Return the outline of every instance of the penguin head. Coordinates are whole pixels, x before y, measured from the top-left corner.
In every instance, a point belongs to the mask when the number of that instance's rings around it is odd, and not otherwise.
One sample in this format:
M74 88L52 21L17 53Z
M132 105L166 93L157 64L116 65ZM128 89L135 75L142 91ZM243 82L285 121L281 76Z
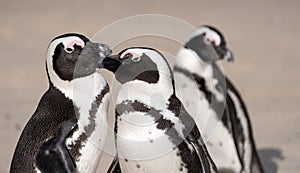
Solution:
M47 72L50 82L54 83L69 82L75 79L85 77L90 75L94 73L98 67L100 67L102 62L107 56L111 54L111 49L107 45L99 43L94 43L89 40L86 36L79 34L73 33L65 34L57 37L52 40L48 47L47 53L47 57L46 62Z
M232 52L227 48L226 41L223 35L219 30L214 27L206 25L202 25L204 26L199 27L191 36L189 40L185 43L184 47L193 51L205 62L211 63L220 59L224 59L228 61L229 62L233 62L234 58Z
M173 75L170 69L169 65L163 55L158 51L154 49L145 47L132 47L126 49L122 51L117 55L111 57L120 61L120 65L110 70L115 73L116 80L123 84L132 81L142 81L151 84L155 84L159 82L163 78L172 82L173 78ZM164 81L167 83L169 81Z

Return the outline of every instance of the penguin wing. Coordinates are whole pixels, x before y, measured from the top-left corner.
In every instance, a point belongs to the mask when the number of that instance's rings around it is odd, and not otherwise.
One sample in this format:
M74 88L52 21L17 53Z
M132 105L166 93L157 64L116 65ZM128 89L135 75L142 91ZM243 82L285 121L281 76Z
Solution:
M249 127L243 127L241 123L241 119L236 115L240 112L237 111L237 109L241 109L240 115L242 113L244 117L247 121L248 126L249 125L248 114L245 105L241 99L240 95L239 94L231 82L226 78L227 91L226 104L225 113L226 111L229 115L231 124L233 138L236 146L237 151L239 155L239 158L242 164L242 159L244 156L244 148L245 138L246 138L244 130L248 130L243 128L251 128ZM233 94L237 99L238 103L233 100L229 93ZM237 108L237 106L240 106L240 108Z
M65 143L67 136L71 130L74 123L70 122L68 122L62 126L65 127L62 129L61 134L54 137L46 141L39 150L36 156L36 161L35 163L37 167L41 172L46 173L72 173L77 172L75 163L74 162L65 144Z
M217 172L217 169L215 164L210 156L206 147L202 139L199 131L196 125L195 125L192 131L186 138L187 142L192 145L194 149L197 154L202 166L203 172Z
M239 156L240 161L243 165L245 163L241 160L243 160L245 151L248 148L245 148L245 141L247 137L251 145L252 154L251 163L251 168L255 170L259 170L256 172L264 172L263 167L259 158L256 148L251 125L250 119L246 106L241 96L238 91L227 77L226 80L227 88L226 109L224 109L229 111L233 136L234 140ZM246 125L242 125L241 122L242 121L246 122ZM245 131L248 131L248 136L245 136ZM244 165L242 166L246 166L248 165Z
M201 136L200 132L194 120L190 114L187 111L179 99L174 95L170 97L170 100L169 109L173 111L177 117L181 120L185 127L192 127L191 132L187 134L186 139L185 137L186 142L192 146L198 157L200 161L202 166L203 172L217 172L217 170L216 166L214 162L210 156Z
M121 170L118 157L116 155L110 166L107 172L108 173L121 173Z

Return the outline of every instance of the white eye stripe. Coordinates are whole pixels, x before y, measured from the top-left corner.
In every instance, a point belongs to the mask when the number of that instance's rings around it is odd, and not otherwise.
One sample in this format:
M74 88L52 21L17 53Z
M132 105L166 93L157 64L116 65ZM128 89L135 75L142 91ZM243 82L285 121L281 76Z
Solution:
M218 42L216 38L206 38L207 40L208 41L215 44L215 45L219 45L217 44Z
M218 46L221 44L221 40L219 35L212 31L206 33L206 37L205 37L207 42L208 40L210 43L214 43L217 47Z
M73 40L66 44L66 46L67 48L72 47L76 44L77 45L83 47L84 47L85 43L81 40L75 39L77 40Z
M131 58L131 61L136 62L137 62L141 60L141 56L138 56L140 55L136 53L131 51L127 51L125 52L121 55L121 59L124 59Z
M122 53L120 57L122 60L128 52L126 51Z
M124 58L128 58L129 55L127 54L131 54L132 59L134 57L138 57L139 55L139 54L131 50L127 50L129 51L125 51L125 52L121 54L120 58L123 59Z

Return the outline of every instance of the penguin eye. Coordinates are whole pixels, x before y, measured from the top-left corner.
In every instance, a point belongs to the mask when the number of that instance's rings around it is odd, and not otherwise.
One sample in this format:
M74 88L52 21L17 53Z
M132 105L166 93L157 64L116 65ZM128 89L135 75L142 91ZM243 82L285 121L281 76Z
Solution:
M135 56L137 57L133 57L130 59L134 62L137 62L141 60L141 57L139 56Z
M214 43L210 38L206 36L205 38L204 36L204 41L207 45L208 44Z
M74 40L66 44L65 49L65 50L67 53L71 53L76 49L74 48L79 47L83 48L84 46L84 42L82 41L76 40Z
M215 45L215 41L213 40L208 39L209 42Z
M66 48L66 52L68 53L72 53L74 49L72 48L68 48L70 47Z

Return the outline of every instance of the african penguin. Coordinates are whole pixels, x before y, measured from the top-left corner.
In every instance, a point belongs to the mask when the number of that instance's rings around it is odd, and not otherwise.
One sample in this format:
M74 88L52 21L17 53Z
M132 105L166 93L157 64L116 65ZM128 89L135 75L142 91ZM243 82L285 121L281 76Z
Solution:
M109 102L109 86L99 71L98 67L103 66L102 62L109 62L108 56L111 52L110 48L104 44L90 42L88 38L79 34L71 33L59 36L52 40L47 50L46 59L46 66L49 83L49 88L40 100L36 110L26 125L18 141L13 157L10 169L11 173L25 172L62 173L71 172L90 173L96 170L103 147L106 134L106 119Z
M177 173L181 172L192 173L217 172L215 165L208 152L203 142L195 122L182 105L180 100L176 97L173 76L172 72L166 60L162 54L156 50L150 48L136 47L132 47L124 50L117 55L111 57L115 59L119 59L122 64L118 68L110 69L114 72L116 80L122 84L122 86L117 96L115 122L116 146L119 159L119 167L123 173L136 173L143 172L147 173L168 172Z
M244 172L248 173L253 172L264 172L257 153L253 136L250 122L245 104L237 90L227 77L224 75L216 63L219 59L224 59L231 62L233 61L233 54L227 47L225 39L221 32L211 26L201 26L192 34L184 45L180 49L177 55L173 70L176 83L179 89L177 94L181 99L188 112L193 116L203 136L204 141L207 142L207 147L220 172L236 172L234 173Z

